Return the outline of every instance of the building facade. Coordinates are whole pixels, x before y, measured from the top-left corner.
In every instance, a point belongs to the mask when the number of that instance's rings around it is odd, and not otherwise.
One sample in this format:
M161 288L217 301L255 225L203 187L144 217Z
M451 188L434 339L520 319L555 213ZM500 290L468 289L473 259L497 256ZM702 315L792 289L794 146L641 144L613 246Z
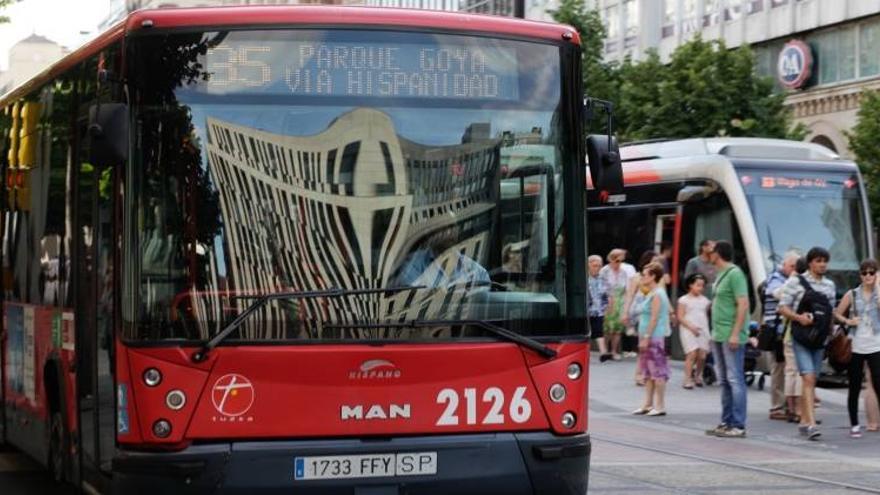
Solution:
M8 70L0 74L0 96L45 69L68 52L63 46L42 36L34 34L18 42L10 48Z
M599 10L607 28L604 59L621 61L628 57L637 60L644 58L649 49L656 49L662 60L667 60L677 47L698 35L707 40L722 39L731 49L748 43L756 53L758 74L776 77L779 91L787 91L786 103L792 110L796 121L805 124L809 130L807 140L824 145L844 155L849 153L845 132L855 124L861 91L880 88L880 0L591 0L588 5Z

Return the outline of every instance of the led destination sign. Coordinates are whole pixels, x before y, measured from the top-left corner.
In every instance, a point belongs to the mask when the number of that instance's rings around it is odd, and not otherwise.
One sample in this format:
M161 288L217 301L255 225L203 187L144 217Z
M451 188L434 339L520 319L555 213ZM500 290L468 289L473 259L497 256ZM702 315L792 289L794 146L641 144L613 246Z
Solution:
M206 68L210 75L205 89L211 93L227 93L236 92L286 94L300 96L441 98L454 99L515 100L519 99L519 82L516 50L508 47L417 43L390 43L269 40L251 43L228 40L207 51Z

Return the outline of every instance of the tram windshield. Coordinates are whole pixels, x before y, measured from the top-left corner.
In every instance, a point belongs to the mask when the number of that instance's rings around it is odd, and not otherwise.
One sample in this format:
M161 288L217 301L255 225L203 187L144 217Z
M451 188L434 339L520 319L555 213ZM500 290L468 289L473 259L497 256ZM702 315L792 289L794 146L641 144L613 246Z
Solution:
M456 337L454 328L420 329L382 328L383 322L485 319L520 333L556 335L579 331L566 323L563 251L561 164L571 161L562 102L561 55L556 45L458 35L347 30L277 30L164 34L133 39L131 53L137 135L128 200L135 231L127 233L128 338L205 340L246 309L255 294L340 289L346 296L272 301L241 326L240 337L245 340L422 338L432 336ZM537 158L521 164L514 157L523 146L530 146ZM395 291L366 293L384 287Z
M764 263L768 273L779 263L786 252L794 251L804 255L811 247L818 246L827 249L830 253L829 274L841 288L857 283L859 262L867 255L868 234L865 227L864 210L857 174L833 172L805 172L777 171L766 169L742 171L740 177L754 220L762 251Z

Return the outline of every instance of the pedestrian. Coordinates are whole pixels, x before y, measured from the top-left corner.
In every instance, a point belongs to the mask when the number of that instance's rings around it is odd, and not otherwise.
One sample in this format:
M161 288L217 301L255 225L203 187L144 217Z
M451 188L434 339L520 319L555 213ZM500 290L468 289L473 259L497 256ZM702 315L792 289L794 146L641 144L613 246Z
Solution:
M641 407L632 413L637 415L658 416L666 416L665 395L666 383L669 377L669 370L665 350L665 338L670 334L670 323L669 319L670 305L665 288L659 285L665 273L659 263L651 262L643 268L641 274L643 285L649 289L641 310L638 322L639 344L639 361L645 380L645 398Z
M770 274L763 285L762 304L762 331L772 332L773 338L773 349L767 352L771 367L771 405L768 416L772 420L787 420L794 412L794 408L787 408L788 404L785 391L786 376L784 336L785 326L778 311L778 305L779 299L776 294L794 272L799 255L793 252L786 254L779 267Z
M628 285L625 297L624 310L624 323L627 328L625 338L627 339L632 338L636 340L635 349L640 352L638 345L638 330L637 325L643 308L642 306L650 292L650 288L646 286L644 277L639 276L631 279ZM638 264L639 274L649 264L657 260L658 256L654 251L646 251L639 257ZM645 383L641 360L637 358L634 378L636 386L643 386ZM661 280L660 286L665 288Z
M848 336L851 340L852 352L848 370L848 390L847 403L851 426L850 437L860 438L862 433L858 417L858 402L862 387L865 364L869 369L869 376L873 386L871 390L876 393L880 388L880 281L878 281L878 263L872 259L866 259L860 265L861 282L859 286L847 292L841 300L835 311L836 316L844 322L848 329ZM848 311L849 317L843 317Z
M732 262L733 256L733 247L728 241L720 240L715 243L711 256L717 275L713 290L714 296L711 308L712 338L712 352L714 357L716 374L720 383L722 412L720 424L705 433L721 437L738 438L746 437L746 415L747 397L744 379L744 367L745 345L749 337L749 323L747 316L749 312L748 285L744 272Z
M806 253L807 271L803 275L787 280L782 289L782 296L779 303L779 312L794 324L795 322L805 327L813 326L814 315L799 307L806 292L806 284L825 298L828 306L834 308L836 297L835 283L825 275L830 257L829 251L820 247L813 247ZM800 413L799 432L811 440L817 440L821 435L815 417L815 391L817 378L824 355L824 347L810 348L792 337L792 346L799 374L802 378L802 394L800 404ZM826 322L830 327L832 318L837 319L835 314ZM792 331L790 324L787 338L791 338Z
M787 412L787 422L800 424L801 419L801 399L803 388L803 381L799 373L789 332L790 321L783 317L783 351L785 364L784 369L784 390ZM796 259L794 271L787 278L796 280L798 275L806 273L807 265L805 257L800 257ZM773 298L777 301L781 300L784 284L773 291Z
M705 239L700 242L697 255L692 258L686 263L684 277L686 278L695 273L701 273L706 279L706 285L704 294L707 298L712 299L712 287L716 278L716 270L715 266L712 262L711 255L713 251L715 242L710 239Z
M677 315L679 326L679 336L685 356L683 389L691 389L695 386L703 387L702 376L707 356L710 349L709 316L709 308L712 302L703 295L706 280L704 275L695 272L685 279L685 284L688 292L678 299L677 310Z
M607 309L609 296L606 281L599 276L603 263L601 256L595 255L591 255L588 259L588 264L589 276L588 280L589 288L589 302L588 315L591 334L591 338L595 339L599 348L600 354L600 362L606 362L611 356L608 351L603 331L604 316Z
M620 360L621 338L625 331L624 314L625 295L629 280L634 277L636 272L633 266L624 262L626 252L621 249L612 249L607 256L608 264L601 268L599 275L605 282L608 289L609 299L603 323L604 334L608 339L609 350L613 360Z

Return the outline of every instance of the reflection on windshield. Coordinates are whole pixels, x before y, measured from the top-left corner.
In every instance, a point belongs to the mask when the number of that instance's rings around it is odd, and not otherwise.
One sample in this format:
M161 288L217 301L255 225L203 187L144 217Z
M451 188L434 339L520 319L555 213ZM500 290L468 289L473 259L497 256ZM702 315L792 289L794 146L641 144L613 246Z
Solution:
M424 337L426 331L343 328L333 323L356 322L380 323L410 320L515 319L554 320L562 317L563 283L556 271L552 237L558 231L561 189L557 183L560 164L557 122L558 94L541 109L518 109L378 107L367 104L306 106L290 104L283 98L251 104L201 100L192 86L200 77L178 69L163 75L174 90L151 92L149 83L143 86L138 113L142 164L135 164L135 213L141 229L130 264L141 264L131 271L139 309L131 337L205 339L215 334L249 303L236 295L283 291L350 290L408 286L422 287L416 290L329 298L270 302L242 326L240 336L247 339ZM558 83L558 68L545 57L540 68L519 61L529 78ZM169 46L144 39L140 58L145 79L158 78L149 58ZM540 151L528 165L509 158L514 147L531 146ZM203 55L195 47L188 68ZM428 144L418 139L433 128ZM434 334L448 336L453 329L444 328ZM504 42L517 49L526 43ZM538 47L554 55L556 48ZM178 87L181 78L190 82Z

